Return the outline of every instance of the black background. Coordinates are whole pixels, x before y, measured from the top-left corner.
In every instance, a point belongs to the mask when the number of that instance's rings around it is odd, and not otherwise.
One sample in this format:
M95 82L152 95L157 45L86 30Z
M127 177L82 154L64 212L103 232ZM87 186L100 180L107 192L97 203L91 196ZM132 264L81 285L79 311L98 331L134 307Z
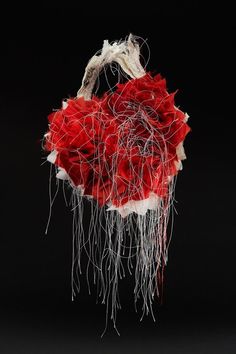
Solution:
M196 1L183 2L146 4L125 7L117 2L106 5L96 4L53 6L40 5L17 9L13 6L1 14L1 171L1 211L0 284L0 353L146 353L232 353L236 352L235 299L236 295L235 274L235 177L235 76L234 69L235 25L227 4L201 4ZM116 40L124 37L131 32L147 40L152 54L147 69L157 71L167 78L169 91L179 90L176 99L177 104L190 115L189 123L192 129L186 140L185 149L188 157L178 178L176 192L178 214L175 218L175 225L165 277L163 306L155 305L156 323L147 317L140 323L138 314L134 311L132 295L132 279L124 280L120 287L122 309L118 315L118 327L122 337L117 336L111 325L104 338L100 339L105 319L105 307L95 303L95 293L89 297L83 277L81 294L71 303L70 273L71 265L71 230L72 212L65 205L61 190L54 204L48 235L44 236L49 210L48 184L49 164L42 164L45 160L45 155L41 148L41 139L47 128L47 116L53 108L60 108L62 98L75 95L80 85L84 69L89 59L102 45L103 39Z

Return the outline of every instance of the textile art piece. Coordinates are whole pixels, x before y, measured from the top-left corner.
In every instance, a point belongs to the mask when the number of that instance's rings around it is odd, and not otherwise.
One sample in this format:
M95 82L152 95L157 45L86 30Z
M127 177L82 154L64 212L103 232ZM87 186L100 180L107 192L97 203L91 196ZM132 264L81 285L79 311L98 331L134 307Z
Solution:
M183 142L190 129L187 123L188 115L175 106L175 93L168 93L165 79L159 74L155 75L146 71L140 62L140 47L136 36L130 35L125 40L111 43L105 40L102 50L92 57L86 68L82 83L76 97L63 100L62 107L49 115L49 127L44 139L44 148L48 153L47 160L55 166L56 177L65 182L72 192L73 235L72 297L79 291L79 277L82 272L87 274L89 289L92 283L96 284L99 300L106 305L106 312L115 325L117 311L120 307L118 286L120 280L127 274L134 276L134 293L135 305L139 299L142 304L142 315L152 313L152 303L160 294L163 278L163 270L167 262L168 246L172 229L172 213L176 176L182 168L182 162L185 158ZM109 67L118 71L117 85L101 95L93 93L99 77ZM84 225L84 211L89 217L89 225ZM83 251L87 258L87 265L80 261Z

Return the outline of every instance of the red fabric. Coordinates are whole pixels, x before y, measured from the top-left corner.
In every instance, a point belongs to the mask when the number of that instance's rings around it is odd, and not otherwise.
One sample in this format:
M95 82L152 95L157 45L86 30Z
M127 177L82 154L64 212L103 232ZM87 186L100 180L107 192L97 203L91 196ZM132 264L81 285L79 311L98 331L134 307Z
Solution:
M179 160L176 155L176 146L183 141L190 128L184 121L185 114L174 105L174 99L175 93L169 94L166 88L166 81L159 74L153 77L148 73L140 79L133 79L124 84L118 84L114 93L106 93L100 98L94 96L91 100L85 101L83 97L66 100L68 105L66 109L61 109L49 115L49 130L46 136L45 147L47 151L58 151L55 163L58 167L64 168L75 186L82 185L85 189L84 193L93 196L101 206L109 201L116 206L121 206L129 200L141 200L148 197L151 191L162 197L168 195L168 176L177 174L175 162Z

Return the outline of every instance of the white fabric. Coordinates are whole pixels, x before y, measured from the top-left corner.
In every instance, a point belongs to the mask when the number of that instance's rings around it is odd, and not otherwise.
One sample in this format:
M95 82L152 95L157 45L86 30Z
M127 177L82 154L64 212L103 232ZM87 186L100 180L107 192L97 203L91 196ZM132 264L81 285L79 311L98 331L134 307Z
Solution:
M68 174L67 173L64 168L59 167L58 170L57 175L56 173L56 178L63 180L68 180L69 178Z
M131 200L127 202L127 203L120 207L117 207L113 205L109 205L109 207L107 211L117 210L123 218L130 214L130 213L134 212L140 215L145 215L148 209L152 210L156 210L157 209L160 202L160 197L158 197L155 193L151 192L148 198L141 200L137 201Z
M57 152L58 151L54 150L47 156L47 161L48 161L53 164L55 163L57 155Z
M185 117L183 121L186 123L188 121L189 117L190 116L186 113L185 112Z
M120 42L114 42L111 44L106 40L104 40L103 47L100 53L93 56L88 62L82 82L82 86L77 93L77 97L83 96L85 100L91 99L92 91L94 87L96 81L101 71L106 64L110 64L114 62L118 63L127 75L128 74L131 78L139 78L145 75L146 73L140 62L140 49L138 44L135 40L134 36L130 34L127 40Z
M62 101L62 108L63 110L66 109L68 105L67 101L63 100L65 101Z

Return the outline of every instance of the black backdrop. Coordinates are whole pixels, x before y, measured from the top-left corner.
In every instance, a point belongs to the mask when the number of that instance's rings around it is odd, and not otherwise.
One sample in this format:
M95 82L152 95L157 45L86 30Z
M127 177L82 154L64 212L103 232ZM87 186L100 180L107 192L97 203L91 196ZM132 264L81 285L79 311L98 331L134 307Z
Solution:
M22 9L13 8L1 13L1 141L2 145L1 152L1 204L0 311L0 345L2 353L141 353L232 353L236 351L235 322L235 246L234 202L235 198L234 131L235 110L234 105L234 68L235 26L226 5L212 6L201 5L197 1L187 2L146 4L146 9L130 8L125 12L120 3L104 6L89 4L85 6L38 6ZM175 227L169 253L169 260L165 275L163 306L154 305L157 323L146 317L141 324L133 306L131 279L124 280L120 287L122 310L118 315L118 327L121 333L119 338L110 326L105 337L101 341L100 336L104 326L105 310L103 306L95 304L95 295L89 296L83 277L81 294L71 303L70 273L72 252L71 247L71 230L72 212L65 205L61 190L53 207L48 236L44 235L49 209L48 187L49 165L43 163L45 156L41 148L41 139L47 128L47 116L53 108L59 108L62 98L75 95L82 79L84 67L89 59L102 45L103 39L113 40L123 38L130 32L147 39L152 54L147 69L157 71L167 78L169 91L179 90L176 99L178 105L190 115L189 125L193 128L186 140L185 147L188 158L177 180Z

